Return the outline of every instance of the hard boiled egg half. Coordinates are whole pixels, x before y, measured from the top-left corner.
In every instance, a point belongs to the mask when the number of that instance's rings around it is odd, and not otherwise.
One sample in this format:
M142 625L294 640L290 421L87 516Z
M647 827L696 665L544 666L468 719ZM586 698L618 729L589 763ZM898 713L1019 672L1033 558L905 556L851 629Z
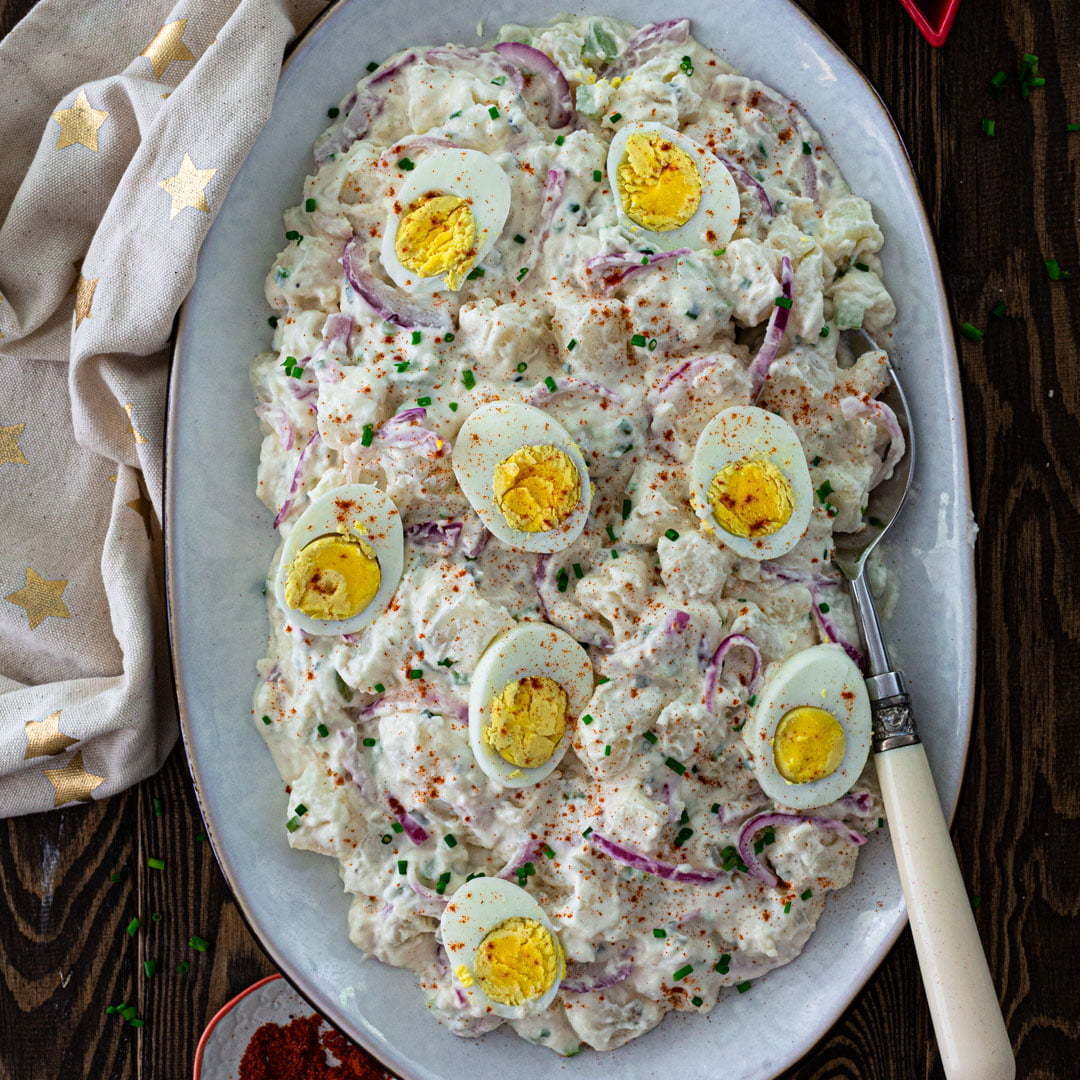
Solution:
M736 406L719 412L702 431L697 442L690 470L691 504L707 530L742 557L759 560L776 558L793 549L807 528L812 508L812 488L805 455L794 429L782 417L754 406Z
M445 149L428 154L405 175L405 180L396 191L383 234L381 260L390 278L405 291L445 288L455 291L491 248L503 229L510 208L511 190L508 176L490 155L470 149Z
M354 633L364 628L385 610L400 580L403 562L403 532L399 512L390 497L372 485L350 484L333 489L312 503L297 520L286 539L276 580L275 596L291 622L309 633L320 635Z
M607 161L608 178L622 227L637 242L667 250L678 248L715 248L727 243L737 227L741 211L738 189L726 166L706 148L673 129L658 123L643 122L624 125L611 140Z
M751 750L754 773L764 793L780 804L797 809L809 809L831 803L843 796L859 778L867 760L871 737L871 713L869 699L861 672L840 645L829 643L805 649L783 661L763 686L743 738Z
M462 884L451 896L440 921L440 934L456 984L476 1003L488 1006L499 1015L514 1019L542 1012L551 1003L565 974L565 952L548 915L527 891L503 879L484 876Z
M536 407L518 402L494 401L478 407L463 423L453 448L452 468L464 494L488 530L509 546L533 552L549 553L567 548L580 535L587 519L592 495L587 466L580 450L559 422Z
M502 787L523 787L542 781L556 768L569 746L572 724L583 710L593 690L593 667L586 651L568 633L546 623L522 622L497 636L482 654L472 677L469 704L469 741L477 762L489 777Z

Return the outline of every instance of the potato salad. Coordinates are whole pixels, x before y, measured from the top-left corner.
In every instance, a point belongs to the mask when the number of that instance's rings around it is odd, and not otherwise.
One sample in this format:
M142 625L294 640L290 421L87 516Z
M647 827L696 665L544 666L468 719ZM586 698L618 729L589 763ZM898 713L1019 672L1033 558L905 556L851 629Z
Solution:
M267 584L270 636L253 713L284 781L283 838L336 859L351 903L347 934L366 955L413 971L431 1013L459 1036L479 1036L501 1025L562 1055L615 1048L649 1031L672 1009L704 1014L800 954L832 891L850 882L859 849L884 813L867 767L871 718L851 608L832 558L835 535L874 528L866 498L905 452L897 419L878 397L890 379L883 351L849 347L855 328L882 339L896 314L877 259L884 240L867 201L852 193L798 105L732 69L695 39L685 18L637 28L609 18L566 17L544 27L507 26L486 46L418 46L371 64L329 116L299 203L284 213L284 245L268 275L273 348L254 360L253 380L263 432L257 490L282 538Z

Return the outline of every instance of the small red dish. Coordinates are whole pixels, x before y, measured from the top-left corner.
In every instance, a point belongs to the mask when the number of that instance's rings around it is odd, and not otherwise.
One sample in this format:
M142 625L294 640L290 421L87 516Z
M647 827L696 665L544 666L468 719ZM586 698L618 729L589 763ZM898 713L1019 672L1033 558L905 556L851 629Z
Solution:
M939 47L943 45L948 37L960 5L960 0L925 0L921 3L917 0L900 0L915 22L919 30L932 46Z

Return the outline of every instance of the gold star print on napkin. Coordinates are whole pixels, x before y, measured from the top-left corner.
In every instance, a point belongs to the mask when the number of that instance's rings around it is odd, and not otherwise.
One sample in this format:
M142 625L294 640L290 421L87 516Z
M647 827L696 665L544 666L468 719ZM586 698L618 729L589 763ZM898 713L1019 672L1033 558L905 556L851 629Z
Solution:
M187 207L207 213L210 209L203 191L217 171L215 168L205 169L197 169L189 156L185 152L179 173L159 181L158 186L168 192L171 198L170 220Z
M71 802L89 801L94 790L105 781L105 777L99 776L89 772L84 766L82 750L75 753L69 763L60 769L43 769L44 774L55 790L54 806L59 807Z
M60 125L60 133L56 146L58 150L78 144L97 153L98 147L98 131L109 116L108 112L95 109L91 106L84 91L80 91L73 106L55 113L52 118Z
M61 597L69 582L65 580L48 580L38 575L33 569L28 567L26 571L26 586L8 595L5 599L25 609L31 630L35 629L48 617L70 618L71 614Z
M57 710L40 721L26 721L25 726L27 744L24 759L30 759L41 756L53 756L62 752L79 741L58 730L62 710Z
M116 0L36 0L23 20L0 39L0 86L26 90L8 94L0 113L0 549L0 818L106 797L154 774L172 748L176 732L161 591L161 529L166 391L177 311L193 284L199 250L226 192L269 114L289 44L323 11L327 0L167 0L118 6Z
M179 19L161 27L140 55L149 59L154 78L159 80L173 61L194 61L194 55L184 42L183 37L188 21L187 19Z

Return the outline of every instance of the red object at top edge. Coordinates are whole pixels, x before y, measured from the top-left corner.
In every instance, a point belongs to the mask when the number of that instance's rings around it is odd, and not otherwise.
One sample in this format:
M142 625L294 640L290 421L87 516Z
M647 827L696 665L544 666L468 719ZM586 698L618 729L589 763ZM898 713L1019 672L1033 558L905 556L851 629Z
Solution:
M960 5L960 0L926 0L921 4L916 0L900 0L915 22L920 32L932 46L938 47L944 44L950 32Z

